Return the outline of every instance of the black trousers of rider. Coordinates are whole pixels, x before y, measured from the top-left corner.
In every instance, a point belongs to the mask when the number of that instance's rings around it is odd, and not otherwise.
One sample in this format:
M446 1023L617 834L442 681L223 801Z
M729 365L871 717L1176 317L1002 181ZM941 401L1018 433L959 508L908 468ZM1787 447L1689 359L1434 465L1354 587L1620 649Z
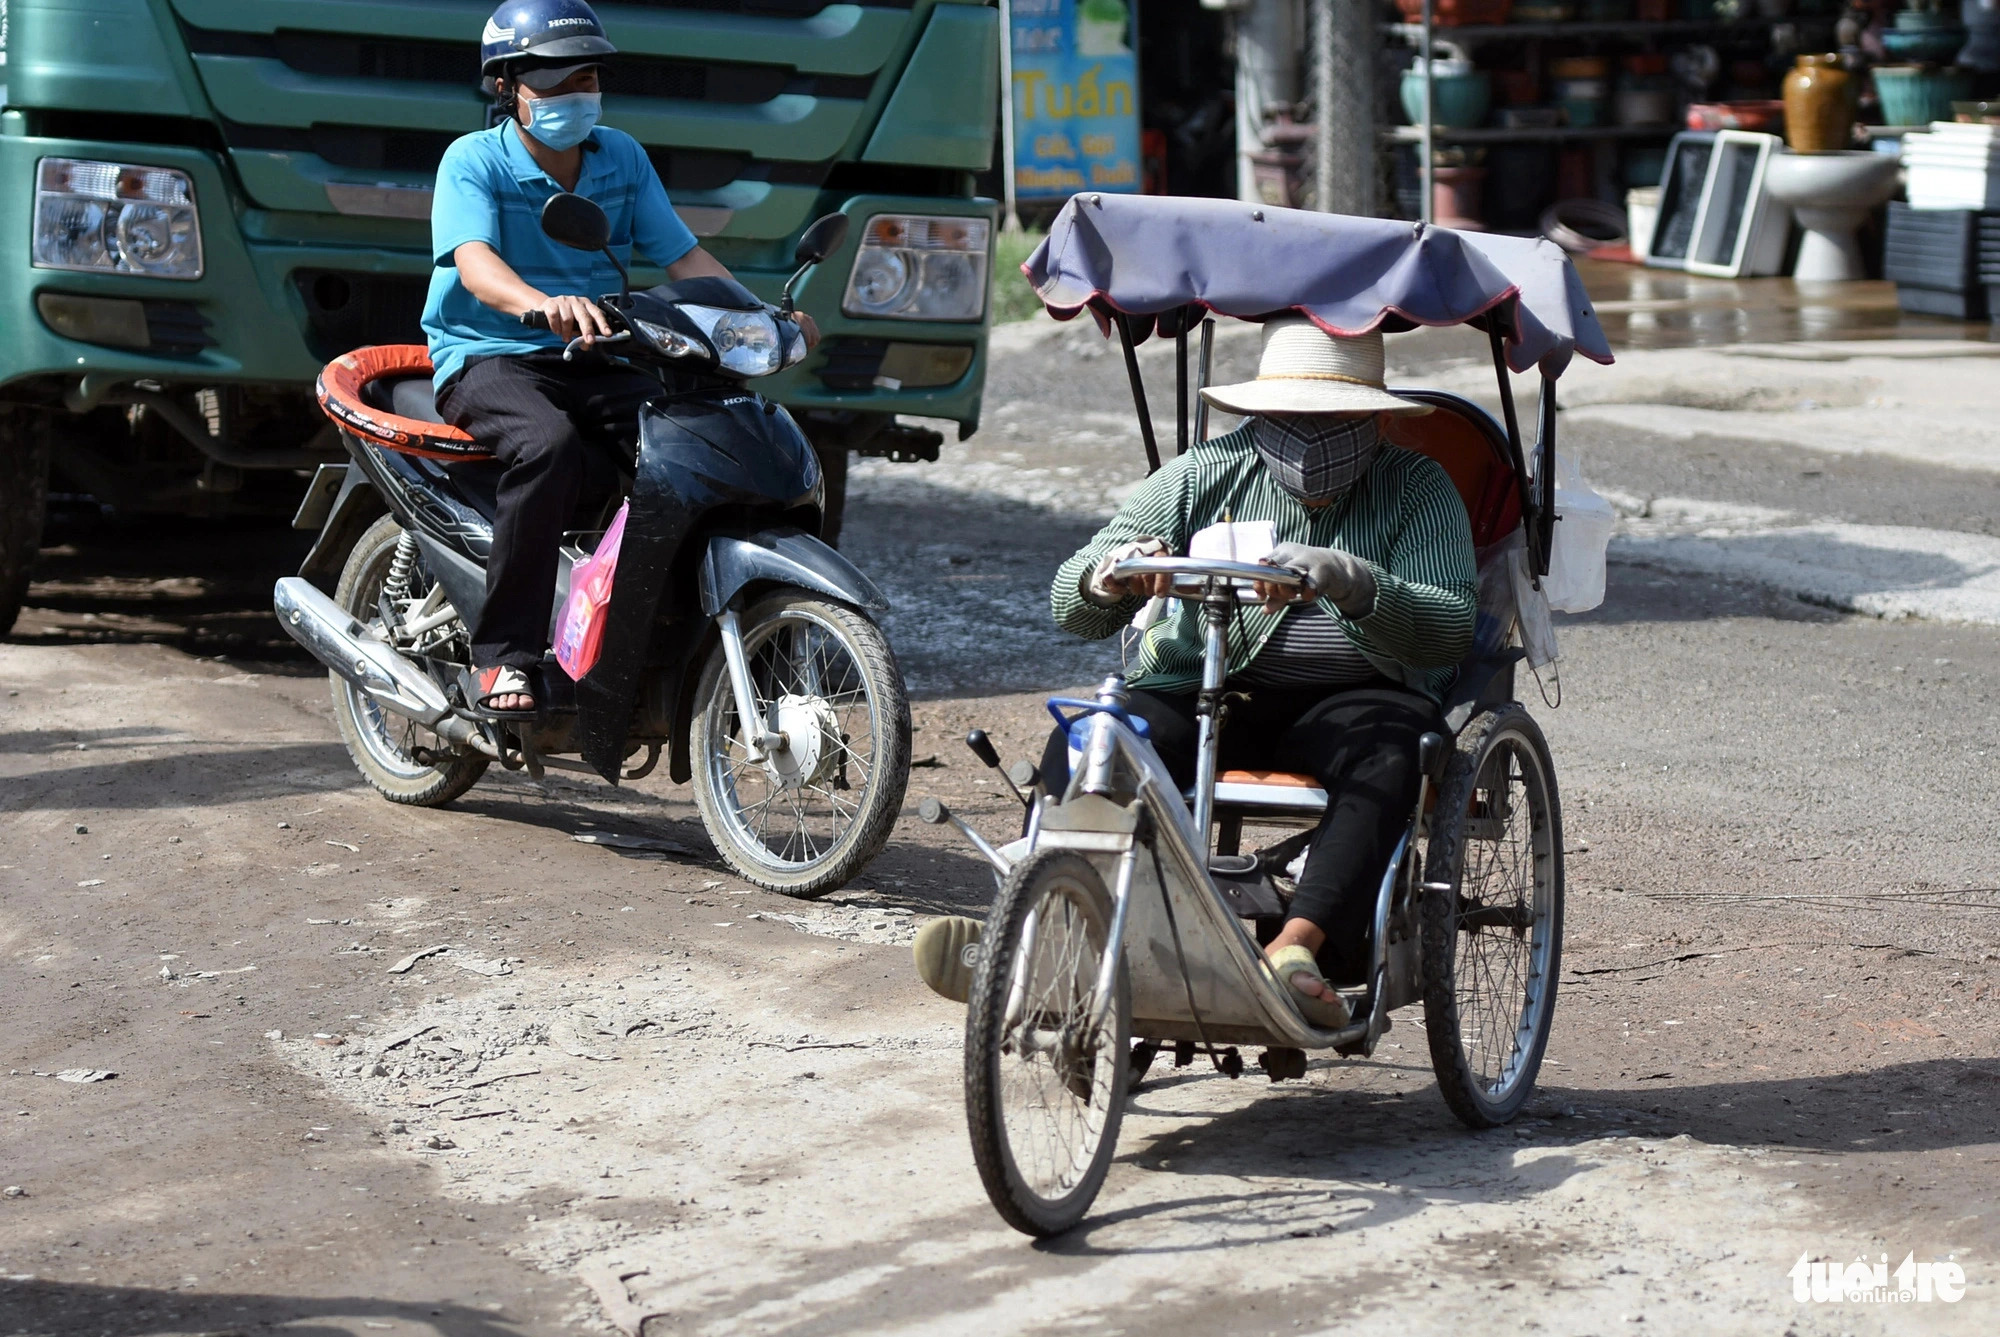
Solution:
M560 543L586 490L607 492L616 475L611 451L622 447L629 459L639 405L660 393L659 381L598 355L580 353L574 362L564 363L558 351L472 360L437 397L440 415L492 449L505 469L498 491L492 549L486 572L486 601L471 629L472 657L478 667L505 665L525 669L540 663L547 651Z
M1382 679L1381 684L1345 689L1249 687L1250 700L1232 702L1218 750L1220 768L1270 769L1312 774L1328 794L1329 805L1313 836L1290 914L1313 923L1328 935L1318 960L1331 979L1340 984L1365 983L1376 893L1390 854L1411 818L1419 789L1418 740L1424 732L1441 728L1440 710L1434 701ZM1131 711L1147 720L1155 750L1183 790L1193 785L1198 737L1194 695L1157 693L1140 689L1132 692ZM1053 733L1041 764L1045 783L1056 793L1068 784L1068 743L1060 730Z

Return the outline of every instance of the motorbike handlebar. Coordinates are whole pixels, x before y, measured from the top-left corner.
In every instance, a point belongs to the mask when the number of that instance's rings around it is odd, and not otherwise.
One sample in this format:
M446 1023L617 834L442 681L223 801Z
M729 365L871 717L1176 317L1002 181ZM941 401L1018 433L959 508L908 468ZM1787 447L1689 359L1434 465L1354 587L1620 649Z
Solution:
M565 347L562 359L566 362L572 361L576 352L580 349L600 344L613 343L631 340L633 336L628 329L611 335L595 335L590 345L586 345L584 336L579 336L569 341Z
M546 313L539 309L531 309L521 314L519 318L521 324L528 327L549 331L551 327Z
M1208 596L1211 584L1230 589L1242 601L1254 601L1253 582L1290 589L1297 598L1309 597L1313 591L1310 582L1300 573L1289 568L1231 560L1176 557L1130 557L1113 564L1111 574L1121 579L1142 575L1170 575L1173 579L1172 598L1200 600Z

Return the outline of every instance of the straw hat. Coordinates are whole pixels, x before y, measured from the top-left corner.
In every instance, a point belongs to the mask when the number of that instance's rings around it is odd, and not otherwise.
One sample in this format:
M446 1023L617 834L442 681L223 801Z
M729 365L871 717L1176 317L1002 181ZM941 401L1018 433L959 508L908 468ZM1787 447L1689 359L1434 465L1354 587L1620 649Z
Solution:
M1430 407L1389 394L1384 387L1384 350L1380 332L1351 337L1331 337L1305 317L1286 317L1266 322L1258 374L1254 381L1202 389L1202 395L1216 408L1240 415L1386 412L1409 415L1429 413Z

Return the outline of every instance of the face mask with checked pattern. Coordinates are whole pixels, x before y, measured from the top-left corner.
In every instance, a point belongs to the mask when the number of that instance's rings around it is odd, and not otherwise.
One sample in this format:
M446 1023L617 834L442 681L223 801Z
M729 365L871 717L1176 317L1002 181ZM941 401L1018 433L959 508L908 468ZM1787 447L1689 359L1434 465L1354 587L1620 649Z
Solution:
M1368 469L1381 444L1376 416L1372 413L1353 417L1324 414L1266 414L1253 420L1252 439L1256 450L1282 489L1305 501L1324 502L1342 495Z

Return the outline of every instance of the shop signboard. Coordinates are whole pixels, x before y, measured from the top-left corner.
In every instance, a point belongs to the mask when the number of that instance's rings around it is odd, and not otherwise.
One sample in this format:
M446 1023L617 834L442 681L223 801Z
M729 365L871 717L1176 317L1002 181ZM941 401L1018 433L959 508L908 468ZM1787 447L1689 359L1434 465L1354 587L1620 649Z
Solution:
M1136 193L1141 189L1141 154L1133 16L1129 0L1010 0L1011 67L1015 194L1020 200L1061 199L1083 190Z

